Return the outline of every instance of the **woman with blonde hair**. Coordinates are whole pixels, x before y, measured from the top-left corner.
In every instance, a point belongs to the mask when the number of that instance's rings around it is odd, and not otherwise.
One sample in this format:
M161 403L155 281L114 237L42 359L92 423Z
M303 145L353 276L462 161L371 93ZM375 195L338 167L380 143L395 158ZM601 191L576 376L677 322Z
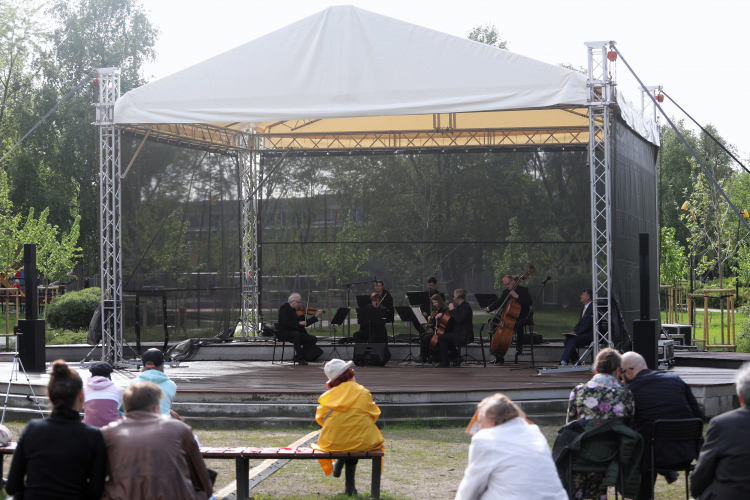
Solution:
M311 446L320 450L332 452L349 451L369 451L383 448L384 438L375 424L380 414L380 410L374 402L370 391L356 382L352 361L346 362L340 359L334 359L325 364L324 368L328 381L325 386L329 389L317 400L320 404L317 409L316 420L322 427L317 444ZM355 478L357 459L339 459L334 462L326 459L319 461L326 475L333 473L334 477L340 477L342 469L346 466L345 477L345 494L351 496L357 494L355 487Z
M568 496L564 490L550 452L549 444L538 426L526 420L524 412L507 397L498 393L483 400L478 406L478 416L479 430L473 435L469 451L469 462L457 491L456 500L526 500L530 499L545 500L567 500Z

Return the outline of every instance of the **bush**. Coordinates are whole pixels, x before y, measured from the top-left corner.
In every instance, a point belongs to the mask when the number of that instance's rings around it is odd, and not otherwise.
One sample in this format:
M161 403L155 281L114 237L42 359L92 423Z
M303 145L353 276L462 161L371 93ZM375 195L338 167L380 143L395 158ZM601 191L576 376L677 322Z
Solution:
M74 331L83 330L87 330L90 322L96 309L100 303L100 288L89 288L78 292L70 292L54 298L46 309L45 319L51 328L72 330Z

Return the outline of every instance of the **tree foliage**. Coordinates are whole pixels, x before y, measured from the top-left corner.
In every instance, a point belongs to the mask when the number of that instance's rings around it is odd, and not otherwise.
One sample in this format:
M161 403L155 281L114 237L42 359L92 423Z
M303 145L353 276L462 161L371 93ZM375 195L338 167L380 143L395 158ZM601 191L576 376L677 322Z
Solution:
M683 247L675 240L675 228L663 227L661 230L661 239L662 243L660 269L660 282L666 284L675 285L687 278L689 266L687 257Z
M476 25L467 33L466 37L471 40L498 48L508 50L508 42L500 39L499 31L493 23L489 23L484 25Z

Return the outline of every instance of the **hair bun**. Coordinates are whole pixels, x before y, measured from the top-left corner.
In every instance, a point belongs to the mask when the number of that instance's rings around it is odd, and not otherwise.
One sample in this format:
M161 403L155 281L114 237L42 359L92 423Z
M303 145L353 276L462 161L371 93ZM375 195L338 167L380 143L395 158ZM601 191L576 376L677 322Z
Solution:
M70 375L70 369L64 360L60 359L54 361L52 365L52 376L56 378L60 377L64 378Z

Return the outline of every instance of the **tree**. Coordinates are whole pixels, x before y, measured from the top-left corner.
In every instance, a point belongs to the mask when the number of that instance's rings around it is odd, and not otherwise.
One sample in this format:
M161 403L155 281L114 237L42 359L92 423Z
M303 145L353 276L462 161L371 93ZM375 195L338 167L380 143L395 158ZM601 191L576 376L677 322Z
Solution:
M688 270L688 260L684 252L684 248L675 240L675 228L662 227L661 230L661 239L662 243L660 269L660 281L665 284L676 285L686 278Z
M476 25L467 33L466 37L471 40L502 49L508 50L508 42L500 39L498 30L494 24L489 23L485 25Z
M343 229L337 236L337 241L334 245L333 250L326 259L330 270L333 272L339 282L351 282L362 275L361 267L371 260L372 254L369 248L362 248L362 245L351 244L362 241L363 232L360 225L356 220L353 213L349 212L346 217Z

